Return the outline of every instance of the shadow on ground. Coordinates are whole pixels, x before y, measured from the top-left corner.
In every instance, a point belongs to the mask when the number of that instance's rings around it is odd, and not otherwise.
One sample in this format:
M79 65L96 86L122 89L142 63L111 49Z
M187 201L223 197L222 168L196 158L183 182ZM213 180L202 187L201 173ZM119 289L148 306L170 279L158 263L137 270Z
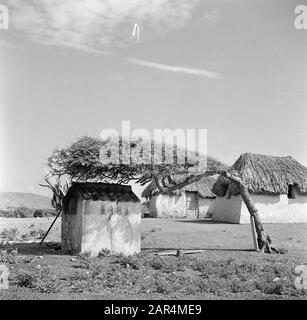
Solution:
M41 245L38 243L15 243L10 245L6 245L1 248L7 251L17 249L18 254L25 255L35 255L39 256L44 255L62 255L61 248L61 244L59 243L54 242L50 242L48 243L44 243Z
M190 219L192 220L187 219L183 220L179 219L181 220L177 219L179 220L174 220L174 222L192 223L199 224L233 224L231 223L215 221L210 219Z
M38 243L15 243L15 244L2 247L2 249L7 250L13 250L17 248L18 254L25 255L32 255L36 256L49 255L67 255L67 253L62 253L61 248L61 244L54 242L48 242L50 243L45 243L41 245ZM181 250L186 251L201 250L205 252L207 251L232 252L251 252L255 250L250 249L240 249L218 248L187 248L171 247L163 248L153 247L155 248L149 247L142 247L140 252L147 253L161 253L165 252Z
M144 252L152 253L159 252L159 253L177 250L188 251L198 250L207 251L216 251L235 252L252 252L256 250L250 249L238 249L220 248L190 248L192 249L186 248L183 249L179 248L142 248L141 251Z

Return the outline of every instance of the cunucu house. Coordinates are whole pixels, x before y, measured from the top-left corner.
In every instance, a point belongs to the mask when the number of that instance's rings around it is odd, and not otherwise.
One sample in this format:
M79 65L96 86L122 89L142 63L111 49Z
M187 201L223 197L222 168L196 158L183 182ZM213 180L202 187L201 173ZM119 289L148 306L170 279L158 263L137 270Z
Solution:
M190 184L180 189L170 192L160 193L156 185L154 180L146 187L142 193L142 196L148 200L148 209L150 216L157 218L176 218L199 219L211 216L214 210L214 201L216 197L214 193L211 190L216 180L216 176L209 176ZM186 177L185 175L176 175L171 177L175 183L181 183Z
M291 156L280 157L248 153L241 155L231 168L239 173L241 178L247 186L252 199L257 209L263 223L284 223L307 222L307 168ZM250 215L246 206L242 199L239 190L238 185L222 175L220 175L214 185L212 191L216 196L214 212L212 216L213 220L232 223L250 223Z

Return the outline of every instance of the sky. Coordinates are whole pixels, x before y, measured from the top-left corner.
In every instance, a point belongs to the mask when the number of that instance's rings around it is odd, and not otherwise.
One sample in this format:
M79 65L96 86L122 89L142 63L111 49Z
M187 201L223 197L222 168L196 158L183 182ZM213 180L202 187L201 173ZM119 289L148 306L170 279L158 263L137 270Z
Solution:
M121 132L122 121L129 120L132 129L145 128L151 132L155 129L207 129L209 154L230 165L243 153L248 152L280 156L290 155L307 166L307 90L307 30L297 30L294 25L296 5L304 4L304 0L213 0L61 0L1 0L9 9L9 29L0 29L0 191L30 192L46 194L47 190L38 185L45 173L43 169L50 154L56 147L65 147L82 135L98 136L104 128L113 128ZM139 27L139 34L132 33L136 23Z

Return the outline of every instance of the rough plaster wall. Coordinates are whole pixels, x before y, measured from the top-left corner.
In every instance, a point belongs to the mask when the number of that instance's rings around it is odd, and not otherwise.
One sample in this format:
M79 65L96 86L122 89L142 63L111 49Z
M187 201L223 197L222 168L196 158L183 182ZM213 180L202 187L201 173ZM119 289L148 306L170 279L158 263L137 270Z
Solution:
M149 211L152 217L156 218L158 217L156 204L157 200L157 196L153 197L152 198L150 201L149 207Z
M251 194L252 199L258 211L263 223L288 223L307 222L307 195L301 195L295 192L295 199L288 199L287 195L259 195ZM219 221L235 223L250 223L250 216L248 210L241 197L242 196L232 196L230 200L225 197L217 197L214 212L212 219Z
M200 197L199 198L199 217L200 219L204 218L209 214L213 213L214 205L214 200L216 199L212 199L208 198L204 199Z
M210 203L208 210L208 214L212 215L214 213L216 200L214 197L214 199L210 199L211 202Z
M163 218L184 218L186 214L185 210L185 206L186 200L184 193L182 196L178 196L160 195L157 196L152 198L150 205L150 211L153 215L154 217Z
M287 195L284 194L279 196L265 195L251 195L252 198L258 210L261 219L263 223L292 223L307 222L307 197L299 194L295 192L295 199L288 199ZM250 216L247 208L245 204L243 203L242 207L240 223L250 223Z
M64 252L76 253L81 251L82 226L82 201L77 201L74 199L70 199L67 210L62 216L62 224L61 241L63 253Z
M140 203L132 202L124 202L117 205L116 202L104 201L96 201L84 200L83 230L82 239L82 252L90 251L92 255L96 255L103 249L107 249L117 253L131 254L140 252L141 230L141 207Z
M181 196L158 195L152 198L149 209L152 215L157 218L186 218L186 197L184 192ZM208 213L213 213L214 207L215 199L204 199L199 197L199 218L205 218ZM187 218L198 218L194 215Z
M215 205L214 212L212 216L212 220L224 222L235 223L239 223L240 221L240 217L242 204L242 200L240 196L232 196L230 200L225 197L221 197L217 196L215 201Z
M113 231L113 250L117 252L121 252L127 254L131 254L140 252L141 246L141 207L140 203L132 202L121 202L118 207L118 214L113 215L111 218L111 228Z

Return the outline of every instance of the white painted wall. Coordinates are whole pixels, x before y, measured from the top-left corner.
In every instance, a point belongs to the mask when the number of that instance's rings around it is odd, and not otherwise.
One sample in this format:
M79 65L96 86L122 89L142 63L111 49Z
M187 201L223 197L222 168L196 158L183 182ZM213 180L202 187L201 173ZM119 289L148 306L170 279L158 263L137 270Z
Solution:
M119 202L119 203L108 201L98 201L84 200L84 207L82 237L82 245L81 252L91 251L91 255L96 256L103 249L107 249L113 252L126 254L127 255L140 252L141 244L141 207L140 202Z
M103 249L107 249L113 252L122 253L127 255L140 252L141 246L141 206L140 202L123 202L101 201L84 200L79 197L77 201L71 199L67 212L64 212L62 219L62 245L65 251L77 253L90 252L92 256L96 256ZM74 208L71 206L75 202L76 207Z
M263 223L292 223L307 222L307 195L302 195L295 191L295 199L288 199L287 195L261 195L251 194L251 197L258 210ZM234 223L250 223L250 216L248 210L241 197L242 196L232 196L230 200L225 197L217 197L216 200L214 213L212 217L213 220Z
M166 195L162 194L164 195L159 195L152 198L150 204L150 212L154 217L159 218L184 218L185 216L185 208L186 198L184 194L182 196L172 195Z
M225 195L225 197L221 197L217 196L216 198L214 212L212 216L212 219L216 221L226 222L233 223L240 223L241 210L242 204L242 200L241 196L232 196L231 199L227 199Z
M199 197L199 218L202 219L208 216L209 215L213 214L214 210L215 203L215 199L209 198L204 199L204 198Z
M181 196L173 195L159 195L152 198L150 202L150 209L149 207L150 212L154 217L161 218L186 218L186 195L184 192ZM199 218L206 218L208 211L212 213L214 209L214 199L204 199L199 197ZM187 218L196 218L195 216Z

